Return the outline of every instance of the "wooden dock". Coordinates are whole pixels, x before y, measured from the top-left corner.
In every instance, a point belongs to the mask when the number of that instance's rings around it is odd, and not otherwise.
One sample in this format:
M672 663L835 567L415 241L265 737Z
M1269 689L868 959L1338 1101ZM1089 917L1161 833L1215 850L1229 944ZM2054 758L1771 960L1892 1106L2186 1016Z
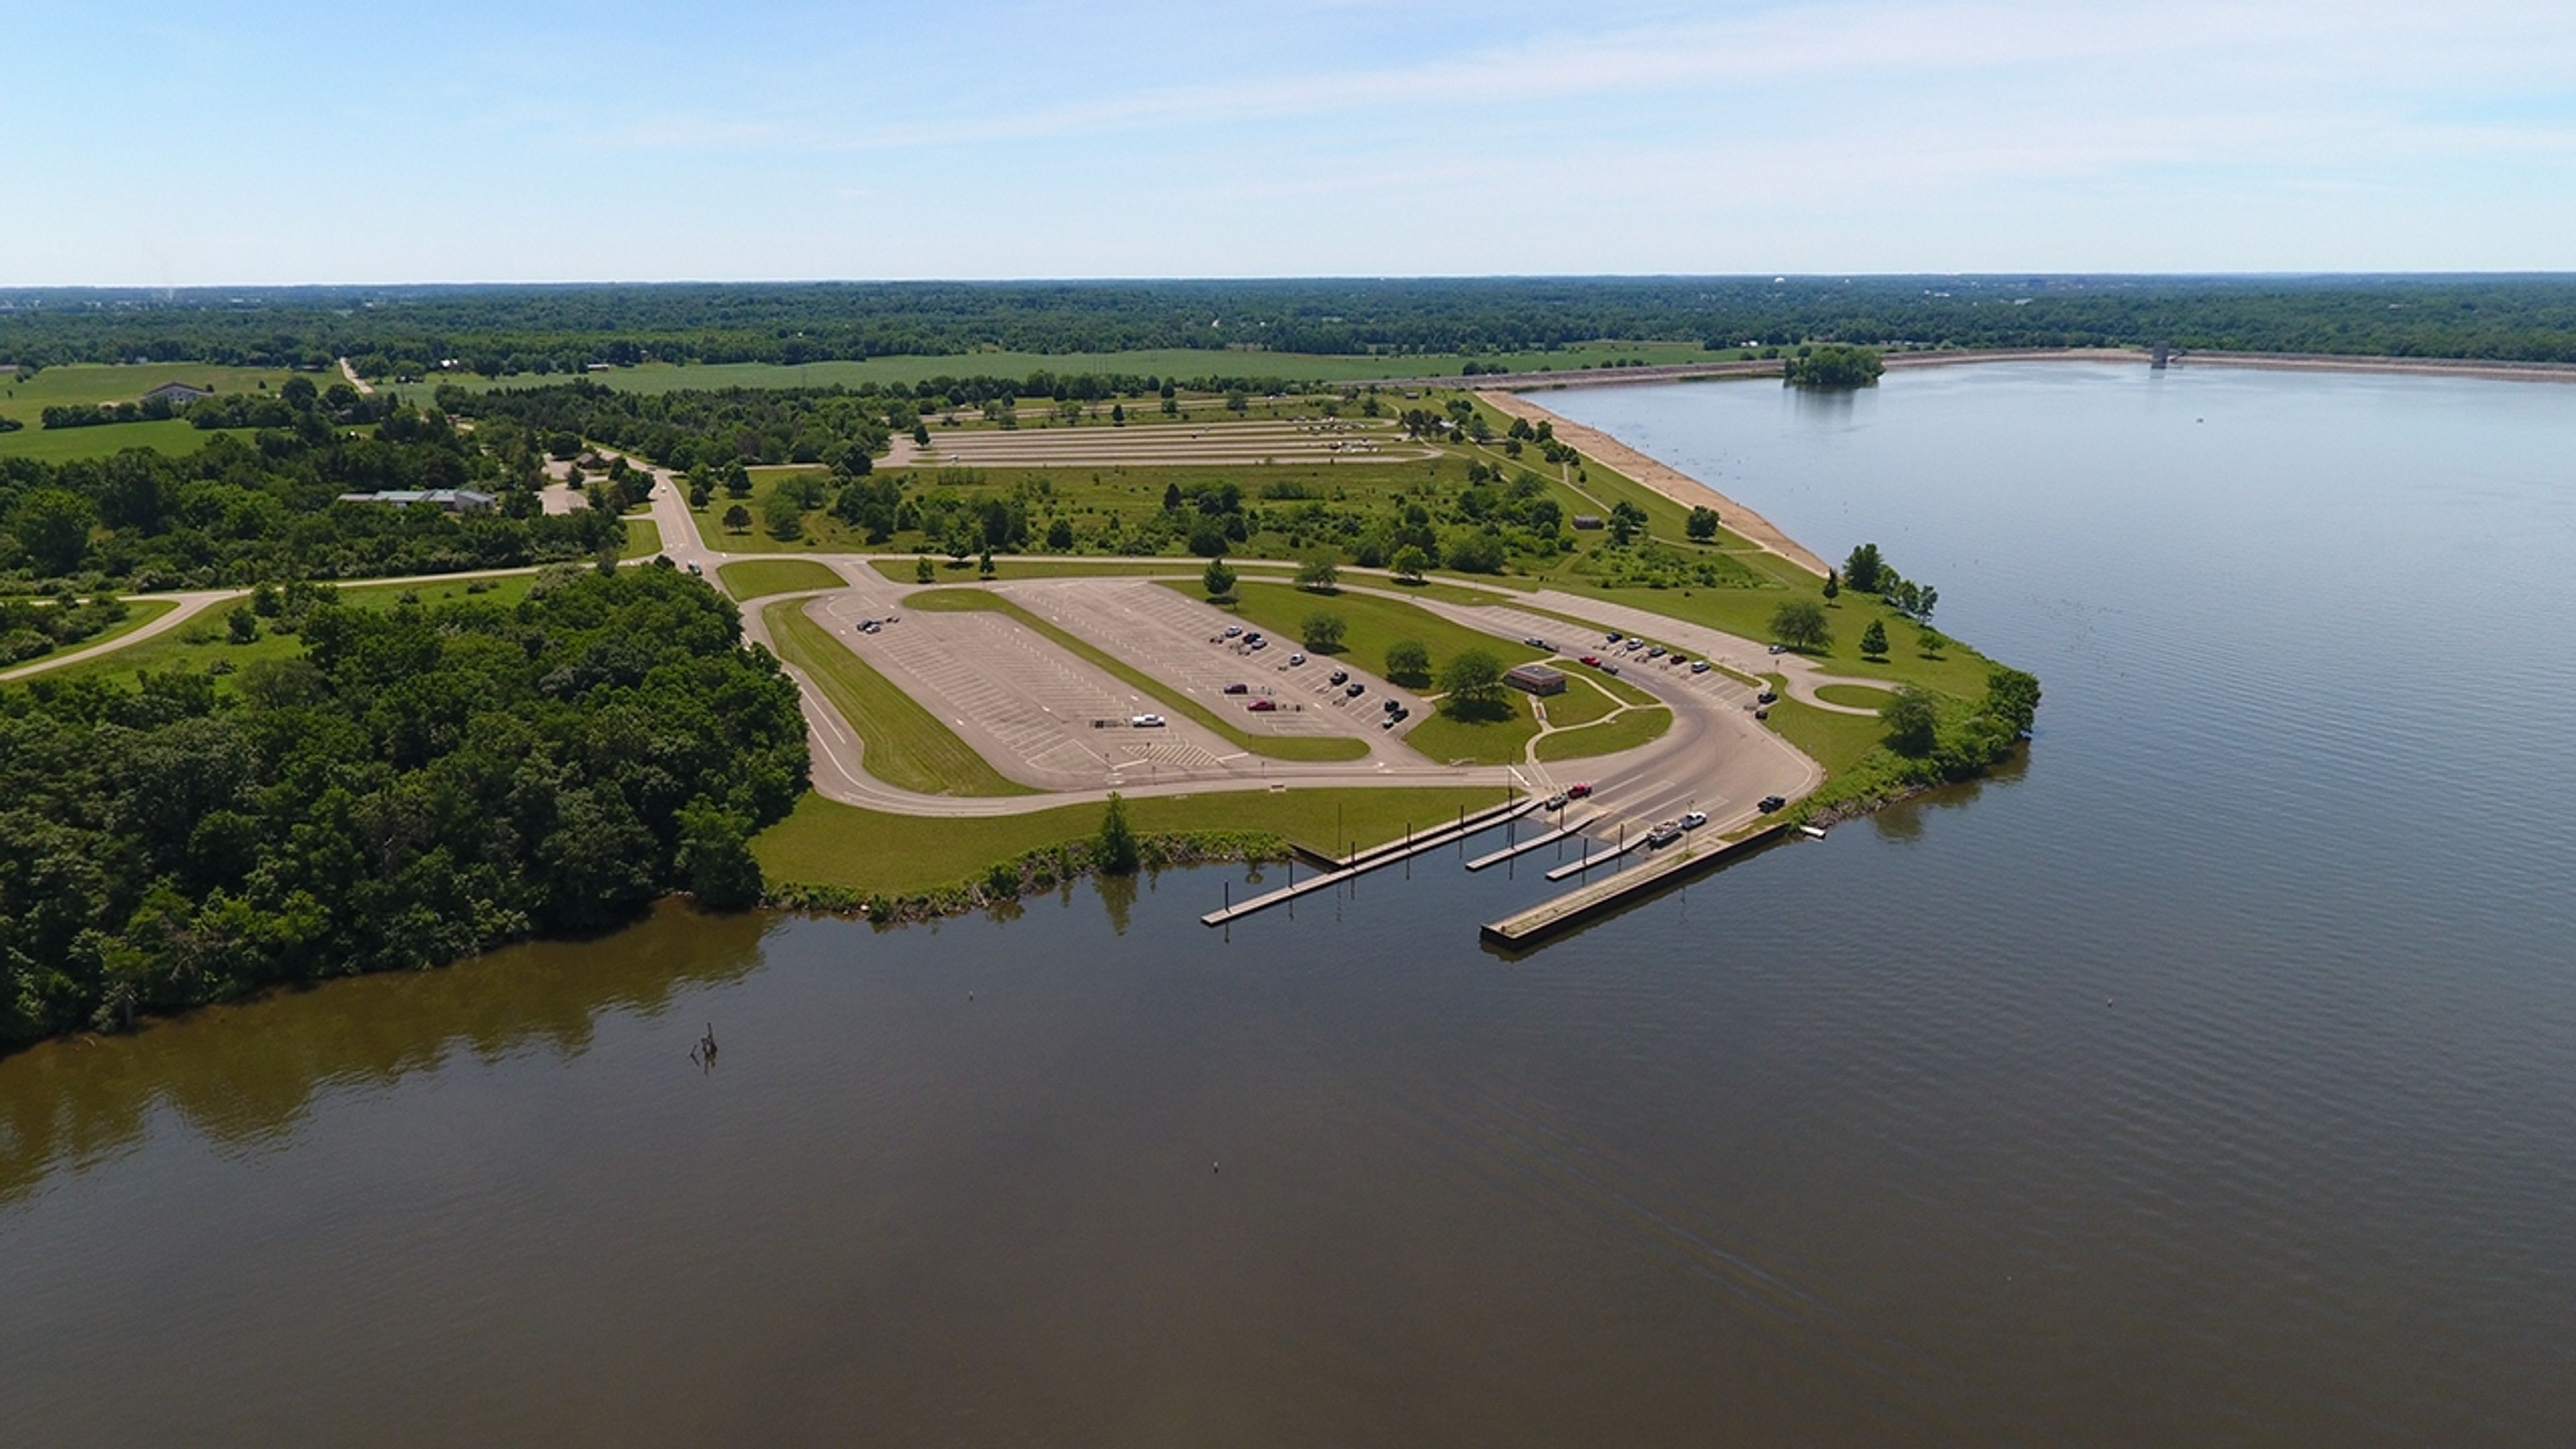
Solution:
M1595 815L1579 822L1570 823L1466 862L1466 869L1471 872L1480 871L1524 853L1575 835L1599 817Z
M1624 904L1651 891L1709 869L1779 838L1791 828L1782 823L1770 825L1736 841L1708 842L1688 837L1643 864L1620 872L1600 882L1583 885L1501 921L1486 924L1480 929L1483 940L1506 947L1525 947Z

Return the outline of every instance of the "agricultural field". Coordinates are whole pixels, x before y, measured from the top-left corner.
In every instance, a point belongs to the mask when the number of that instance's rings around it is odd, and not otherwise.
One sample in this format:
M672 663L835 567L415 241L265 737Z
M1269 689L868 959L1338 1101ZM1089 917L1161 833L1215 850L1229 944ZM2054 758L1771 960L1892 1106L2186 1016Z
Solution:
M122 365L68 365L47 368L28 378L0 370L0 415L24 424L18 431L0 432L0 457L26 457L50 463L109 456L128 448L145 447L180 456L200 450L213 435L177 419L107 424L84 428L43 429L40 416L46 407L134 402L150 389L172 382L183 382L219 393L273 391L297 373L277 368L259 369L192 363ZM340 379L334 374L305 374L322 387Z

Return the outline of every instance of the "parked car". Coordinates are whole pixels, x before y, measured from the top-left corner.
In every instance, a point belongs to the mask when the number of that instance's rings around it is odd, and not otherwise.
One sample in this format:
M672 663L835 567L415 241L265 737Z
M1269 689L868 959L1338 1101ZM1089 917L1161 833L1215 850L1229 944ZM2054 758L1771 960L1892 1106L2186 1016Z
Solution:
M1346 697L1357 698L1365 692L1365 683L1357 681L1352 681L1345 688Z
M1390 718L1396 722L1400 722L1408 718L1410 713L1409 708L1400 705L1391 712Z
M1580 655L1580 662L1584 665L1590 667L1598 667L1601 662L1600 657L1595 654Z
M1757 694L1757 702L1764 705L1768 705L1777 702L1778 696L1776 691L1766 687Z
M1304 664L1307 660L1307 656L1302 652L1292 652L1288 659L1288 665L1297 666Z
M1677 651L1668 655L1665 662L1669 665L1677 666L1690 662L1686 656Z
M1244 632L1242 626L1230 624L1223 630L1223 638L1235 638L1241 636Z
M1763 798L1759 803L1758 808L1764 814L1774 813L1785 807L1786 802L1784 797L1777 795L1771 795Z
M1550 647L1545 639L1537 636L1529 636L1524 639L1523 643L1529 647L1546 650Z
M1348 670L1336 669L1330 673L1329 682L1333 685L1337 686L1347 683L1349 679Z
M1581 799L1590 796L1593 792L1593 786L1587 782L1570 785L1564 793L1570 799Z
M862 633L875 634L881 631L882 625L873 618L862 622L860 626Z
M1268 640L1257 636L1248 636L1246 642L1247 647L1251 650L1257 651L1268 648Z
M1560 792L1549 798L1544 807L1545 811L1554 812L1563 810L1569 802L1568 793Z
M1787 651L1787 645L1776 642L1768 646L1768 652L1773 655L1778 655Z
M1600 667L1605 674L1616 677L1621 672L1618 664L1606 662Z
M1380 726L1382 730L1392 730L1398 722L1397 716L1389 714L1383 717Z
M1130 723L1133 728L1162 728L1168 723L1162 715L1151 713L1132 715Z
M687 565L688 572L693 576L703 576L704 570L701 562L693 561Z
M1614 644L1619 643L1624 636L1621 630L1608 630L1605 637L1607 643Z
M1249 712L1275 712L1278 708L1277 703L1274 699L1266 697L1252 699L1248 705Z
M1706 673L1711 667L1710 662L1704 659L1691 661L1690 670L1694 673Z
M1643 640L1631 638L1622 643L1623 650L1633 652L1643 647Z
M1648 834L1648 846L1653 849L1659 849L1681 840L1683 831L1678 822L1669 820L1656 824Z
M1244 695L1249 693L1248 683L1236 682L1223 686L1223 693L1229 695Z
M1383 712L1391 714L1395 713L1403 707L1398 700L1390 698L1383 702Z
M1678 823L1683 830L1695 830L1705 825L1709 818L1706 813L1692 810L1680 817Z
M1663 657L1668 652L1662 645L1654 645L1647 648L1646 655L1649 659Z

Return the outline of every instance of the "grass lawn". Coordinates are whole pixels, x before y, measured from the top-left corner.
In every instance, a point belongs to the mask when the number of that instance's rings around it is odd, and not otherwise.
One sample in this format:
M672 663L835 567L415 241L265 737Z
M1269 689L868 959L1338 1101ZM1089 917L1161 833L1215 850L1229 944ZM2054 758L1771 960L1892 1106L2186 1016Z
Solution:
M137 630L175 609L177 605L167 600L127 599L128 614L124 620L85 639L9 665L10 669L38 663L63 654L92 648L112 642Z
M146 392L173 381L206 388L218 394L276 391L295 373L282 368L256 368L185 362L137 364L72 364L45 368L33 377L14 377L0 372L0 415L22 419L31 431L38 429L42 409L51 406L139 401ZM304 374L321 390L343 380L336 369Z
M1494 720L1462 721L1435 706L1423 720L1404 735L1405 744L1437 763L1497 765L1523 761L1529 740L1539 731L1527 697L1514 689L1507 692L1508 715Z
M31 419L22 430L0 433L0 457L21 457L49 463L108 457L130 448L150 448L177 457L201 450L217 433L195 428L180 420L146 421L67 429L42 429Z
M621 559L630 560L649 557L660 552L662 547L658 523L649 519L629 517L624 520L625 532L621 553Z
M1816 690L1817 697L1830 703L1875 709L1883 707L1891 701L1893 694L1889 691L1850 685L1823 685Z
M1878 747L1885 734L1885 727L1875 716L1854 716L1819 710L1785 697L1770 707L1768 724L1787 741L1823 765L1830 774L1846 771Z
M1562 693L1541 700L1550 724L1562 729L1580 726L1600 720L1625 703L1653 703L1649 700L1630 700L1624 695L1640 693L1607 678L1596 678L1571 661L1559 660L1551 662L1567 674L1567 689ZM1615 697L1610 690L1624 691L1623 695Z
M1602 722L1543 736L1537 742L1535 753L1540 760L1562 760L1607 755L1649 743L1668 731L1674 719L1668 707L1655 706L1647 708L1632 708Z
M1451 656L1469 649L1482 649L1500 660L1505 667L1548 657L1543 651L1452 622L1407 602L1348 591L1329 595L1310 593L1285 583L1241 580L1232 613L1292 644L1302 641L1302 623L1318 612L1341 616L1346 626L1344 644L1336 653L1373 672L1384 673L1387 647L1405 638L1422 642L1431 654L1434 674ZM1195 579L1173 586L1194 597L1205 598Z
M817 561L791 560L752 560L721 565L717 572L726 591L735 599L745 601L775 594L846 588L846 582L836 571Z
M1034 793L1005 777L928 712L804 614L802 601L782 601L767 606L763 615L782 658L806 672L864 744L863 769L889 784L927 794L989 796Z
M1105 808L1098 804L1073 805L1013 816L945 819L885 814L842 805L808 793L789 818L763 832L751 845L768 879L901 894L953 884L1033 849L1085 838L1097 831ZM1201 795L1144 797L1126 801L1130 824L1142 833L1267 830L1313 850L1340 856L1355 841L1364 847L1453 820L1459 812L1502 803L1501 791L1483 788L1429 787L1222 791Z
M1008 614L1030 628L1245 749L1272 758L1313 761L1359 759L1369 752L1364 740L1340 736L1281 737L1246 733L1219 715L1148 674L997 595L970 588L931 590L909 596L905 602L913 608L955 611L983 610Z

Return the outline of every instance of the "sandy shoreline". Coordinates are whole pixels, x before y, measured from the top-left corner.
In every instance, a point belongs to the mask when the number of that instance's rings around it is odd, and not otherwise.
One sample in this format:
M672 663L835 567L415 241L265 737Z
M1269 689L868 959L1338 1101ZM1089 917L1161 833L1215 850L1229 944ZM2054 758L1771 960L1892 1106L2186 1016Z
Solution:
M1702 482L1632 448L1611 435L1560 416L1516 393L1478 392L1478 399L1506 415L1551 424L1555 437L1656 492L1686 506L1712 506L1718 509L1723 526L1766 550L1820 577L1828 572L1825 562L1753 509Z

